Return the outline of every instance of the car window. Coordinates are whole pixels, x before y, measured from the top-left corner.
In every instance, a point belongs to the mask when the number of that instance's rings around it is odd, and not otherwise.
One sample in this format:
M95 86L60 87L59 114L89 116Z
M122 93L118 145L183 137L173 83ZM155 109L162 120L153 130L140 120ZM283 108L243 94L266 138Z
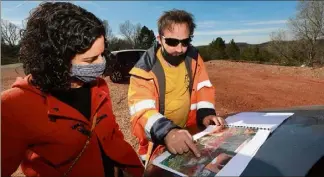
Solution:
M138 52L139 51L133 51L132 53L132 57L130 59L130 63L134 64L139 60L140 56Z
M140 56L138 52L136 51L129 51L125 52L122 52L118 53L118 57L117 57L119 62L123 65L133 65L139 60Z
M130 56L131 55L127 52L121 52L117 54L117 59L120 64L125 65L126 63L126 62Z

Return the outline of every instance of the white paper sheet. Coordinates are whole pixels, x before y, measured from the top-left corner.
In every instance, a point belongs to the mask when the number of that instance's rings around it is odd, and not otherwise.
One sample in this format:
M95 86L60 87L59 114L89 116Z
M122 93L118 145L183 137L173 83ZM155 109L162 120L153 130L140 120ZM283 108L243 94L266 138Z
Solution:
M258 130L258 131L254 138L245 146L227 163L216 175L217 176L239 176L244 170L248 164L252 159L258 150L266 140L270 133L270 131L268 130Z
M200 138L201 137L202 137L209 133L213 131L216 127L215 125L209 125L207 128L200 132L194 135L193 134L193 139L194 141Z
M254 127L258 128L267 129L271 131L271 132L275 130L283 121L294 114L294 113L289 112L281 113L269 113L249 112L243 112L238 114L237 114L226 118L226 121L229 126L246 127Z

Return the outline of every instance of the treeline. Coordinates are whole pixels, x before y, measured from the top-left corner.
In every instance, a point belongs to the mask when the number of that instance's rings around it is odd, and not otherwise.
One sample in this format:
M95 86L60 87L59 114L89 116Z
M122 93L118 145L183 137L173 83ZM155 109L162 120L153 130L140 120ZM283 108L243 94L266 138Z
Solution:
M205 61L214 60L222 60L243 61L250 61L262 63L267 63L274 62L274 55L272 54L261 45L252 45L245 43L236 44L234 40L233 39L227 44L225 44L225 41L220 37L218 37L209 44L210 45L204 46L199 46L197 47L201 55Z
M129 21L125 21L125 22L119 25L119 31L120 35L118 37L112 33L112 30L107 20L103 20L106 30L106 36L108 40L108 47L110 51L135 48L138 49L148 49L155 41L155 37L154 32L147 27L140 24L133 24ZM19 62L18 57L19 50L20 46L21 32L24 28L20 28L16 25L6 20L1 19L1 65L11 64Z
M212 41L209 45L201 46L197 46L198 49L205 62L206 61L215 60L225 60L247 62L251 62L265 64L274 64L286 66L302 66L300 65L309 66L324 66L324 40L318 40L315 47L317 52L312 62L309 62L308 53L306 49L302 45L298 45L301 41L272 41L260 44L235 43L233 39L227 44L220 36Z
M324 65L324 1L299 1L296 10L296 15L290 18L287 23L288 30L281 30L271 33L271 40L266 43L255 45L244 44L239 46L233 40L226 44L224 40L220 37L217 38L208 45L198 47L203 56L206 60L221 59L225 59L249 61L264 63L275 63L280 65L293 66L298 66L302 65L311 67Z

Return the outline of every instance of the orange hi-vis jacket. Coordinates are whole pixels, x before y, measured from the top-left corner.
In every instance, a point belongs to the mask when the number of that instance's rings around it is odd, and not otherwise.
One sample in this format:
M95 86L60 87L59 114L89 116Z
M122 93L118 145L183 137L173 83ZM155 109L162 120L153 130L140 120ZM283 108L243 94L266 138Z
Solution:
M165 102L165 74L159 59L157 59L156 54L160 46L156 44L146 51L130 72L131 75L128 93L128 103L131 116L132 132L137 138L139 142L139 147L138 152L141 156L143 160L148 160L153 149L153 144L148 143L150 142L154 143L154 148L157 145L164 145L164 138L171 129L176 128L180 128L170 120L164 116ZM187 50L187 56L184 61L190 78L189 87L191 104L186 126L198 125L199 127L203 126L202 122L203 118L209 115L216 115L215 108L215 90L209 79L202 59L197 50L193 46L189 46Z

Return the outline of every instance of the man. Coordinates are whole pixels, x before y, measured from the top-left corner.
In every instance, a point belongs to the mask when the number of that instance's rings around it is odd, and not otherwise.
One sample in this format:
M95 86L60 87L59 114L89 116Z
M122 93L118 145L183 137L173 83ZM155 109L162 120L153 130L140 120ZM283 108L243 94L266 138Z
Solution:
M211 124L215 124L219 126L224 125L224 119L220 117L216 117L215 106L214 88L209 79L202 59L198 52L190 43L196 25L191 14L182 10L171 10L163 14L158 21L158 29L159 34L157 38L158 43L144 53L142 57L130 72L131 75L128 96L128 102L131 116L132 128L133 133L139 140L139 153L143 159L148 160L152 149L158 145L165 145L170 152L176 154L181 154L192 150L194 154L198 157L200 156L199 151L193 142L192 136L184 128L189 126L196 125L203 128ZM154 147L148 142L154 142Z

